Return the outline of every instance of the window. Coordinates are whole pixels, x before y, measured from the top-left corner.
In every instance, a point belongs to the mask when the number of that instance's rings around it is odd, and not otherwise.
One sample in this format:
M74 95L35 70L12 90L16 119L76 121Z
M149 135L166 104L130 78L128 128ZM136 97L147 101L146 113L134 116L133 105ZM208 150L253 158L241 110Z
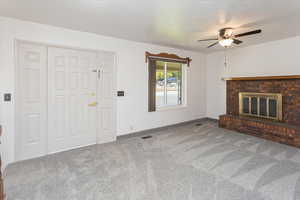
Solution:
M172 62L156 61L156 79L155 94L156 108L160 108L164 107L182 105L183 103L183 69L184 65L180 63Z
M149 81L150 91L149 95L153 97L149 99L152 102L148 105L152 106L152 111L165 107L170 107L182 105L184 100L184 92L183 88L184 82L184 74L185 65L181 63L173 62L169 62L157 60L152 61L151 74Z
M174 54L163 53L157 54L153 54L146 52L145 54L146 62L148 62L148 70L149 74L148 85L148 112L154 112L159 109L169 107L176 107L180 106L185 105L186 99L185 100L186 92L185 90L186 86L186 70L192 60L192 59L188 57L184 58L178 56Z

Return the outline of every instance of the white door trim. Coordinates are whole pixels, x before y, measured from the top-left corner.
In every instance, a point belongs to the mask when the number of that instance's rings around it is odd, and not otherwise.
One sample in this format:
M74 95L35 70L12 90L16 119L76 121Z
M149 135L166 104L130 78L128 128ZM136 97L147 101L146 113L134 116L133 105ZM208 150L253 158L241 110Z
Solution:
M20 90L19 85L20 83L19 64L18 60L19 58L18 52L20 44L28 43L28 44L44 46L47 50L51 47L60 48L83 51L94 52L98 54L105 53L109 53L114 55L113 76L113 93L115 94L113 100L113 107L114 129L115 133L113 138L116 138L117 132L117 115L116 117L117 110L117 100L116 96L117 88L116 89L117 83L117 55L115 52L102 50L98 49L90 49L78 47L47 43L33 41L20 39L15 38L14 43L14 51L15 73L15 88L14 94L15 98L13 98L15 110L15 132L14 136L15 142L15 161L22 160L20 150L21 152L21 148L20 144L22 143L21 138L19 133L20 131L20 120L18 116L20 109L20 96L19 94ZM46 129L45 138L44 137L46 144L44 156L48 154L48 128ZM48 53L47 51L46 68L46 74L48 80ZM101 137L99 135L99 129L97 129L97 143L104 143L98 139ZM47 99L46 105L48 110L48 92L47 90L47 95L46 99ZM46 113L47 118L46 119L48 123L48 115ZM101 69L101 66L97 66L97 68ZM48 90L48 81L46 86ZM98 100L98 94L97 96L97 102Z

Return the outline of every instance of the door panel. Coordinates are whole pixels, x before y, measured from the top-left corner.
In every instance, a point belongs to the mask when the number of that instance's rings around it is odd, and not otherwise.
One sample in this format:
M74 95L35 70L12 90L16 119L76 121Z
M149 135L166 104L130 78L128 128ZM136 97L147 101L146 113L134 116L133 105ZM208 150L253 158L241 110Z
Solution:
M34 144L38 143L41 139L40 134L40 125L41 121L40 118L40 114L29 114L25 117L24 132L28 133L28 137L26 137L26 144Z
M63 96L56 96L54 100L54 106L55 104L54 110L56 114L56 117L53 122L56 128L56 131L52 133L54 134L56 139L59 140L63 139L66 129L66 121L65 117L66 109L66 98Z
M114 77L115 69L115 55L112 53L98 53L98 59L101 67L100 70L100 78L98 86L98 103L99 101L98 110L98 143L102 143L109 142L116 140L116 81Z
M52 153L96 143L96 107L90 107L89 104L96 101L96 96L91 95L96 93L96 79L97 73L93 72L96 68L96 53L57 48L48 48L48 57L49 67L48 71L49 75L48 87L49 93L49 132L48 136L49 140L49 153Z
M38 45L26 43L18 43L17 50L18 48L17 83L17 87L19 92L17 95L17 119L16 134L19 139L17 143L21 146L17 150L17 160L22 160L42 156L46 154L46 137L47 131L46 124L46 111L47 113L46 101L46 47Z
M48 109L48 153L53 153L59 151L59 149L67 149L68 145L65 141L68 139L68 121L67 117L68 105L68 73L68 65L67 61L68 57L68 53L60 49L56 49L48 48Z

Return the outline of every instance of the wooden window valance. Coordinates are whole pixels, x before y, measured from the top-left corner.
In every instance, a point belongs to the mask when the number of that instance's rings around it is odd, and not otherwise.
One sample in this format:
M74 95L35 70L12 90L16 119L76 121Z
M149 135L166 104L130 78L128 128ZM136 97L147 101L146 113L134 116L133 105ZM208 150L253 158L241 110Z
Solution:
M148 52L145 52L145 57L146 63L148 62L149 58L152 58L160 60L168 61L173 62L177 62L187 64L187 66L190 66L190 61L191 63L192 59L188 57L184 58L180 57L175 54L162 53L156 54L152 54Z

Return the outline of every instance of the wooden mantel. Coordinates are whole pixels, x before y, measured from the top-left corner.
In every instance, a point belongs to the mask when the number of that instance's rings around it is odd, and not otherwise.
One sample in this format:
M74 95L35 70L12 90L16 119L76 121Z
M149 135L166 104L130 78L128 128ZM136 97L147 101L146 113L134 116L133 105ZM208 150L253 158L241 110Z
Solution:
M241 81L246 80L244 81L255 80L279 80L296 79L300 79L300 75L286 75L284 76L264 76L248 77L232 77L222 78L223 80L230 81Z

